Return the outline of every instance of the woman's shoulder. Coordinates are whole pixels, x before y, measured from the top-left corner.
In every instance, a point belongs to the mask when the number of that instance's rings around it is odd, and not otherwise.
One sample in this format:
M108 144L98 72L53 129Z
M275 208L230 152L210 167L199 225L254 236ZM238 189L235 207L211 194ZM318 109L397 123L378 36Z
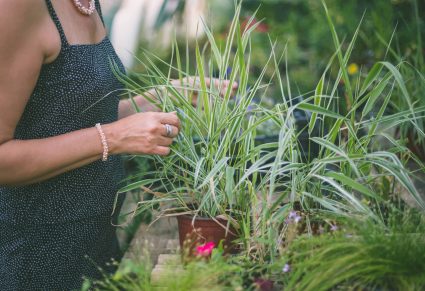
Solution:
M20 62L27 63L35 62L38 69L38 63L45 58L45 46L43 36L45 34L46 20L49 15L48 11L46 7L45 0L0 0L0 64L19 65Z
M6 32L10 31L14 32L31 31L38 29L39 25L41 25L46 14L45 1L43 0L0 0L0 37L9 33Z
M42 43L44 27L46 27L46 20L49 15L46 7L45 0L0 0L0 59L8 57L12 57L23 53L27 53L29 49L36 50L37 55L43 54L45 45Z
M0 0L0 15L5 16L3 17L9 16L9 18L15 18L17 22L18 20L24 21L27 19L22 19L21 16L38 16L36 15L43 16L46 5L46 1L44 0Z

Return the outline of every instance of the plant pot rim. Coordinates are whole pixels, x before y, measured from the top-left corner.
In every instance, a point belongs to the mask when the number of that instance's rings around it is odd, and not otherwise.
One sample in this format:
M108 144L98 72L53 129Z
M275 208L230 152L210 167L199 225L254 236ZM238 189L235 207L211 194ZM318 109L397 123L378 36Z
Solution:
M197 215L196 218L194 214L180 214L182 215L178 215L174 216L178 219L181 218L187 219L191 219L192 220L194 216L195 218L195 220L203 220L201 221L215 220L228 221L228 219L221 217L217 217L213 219L214 218L209 217L205 217Z

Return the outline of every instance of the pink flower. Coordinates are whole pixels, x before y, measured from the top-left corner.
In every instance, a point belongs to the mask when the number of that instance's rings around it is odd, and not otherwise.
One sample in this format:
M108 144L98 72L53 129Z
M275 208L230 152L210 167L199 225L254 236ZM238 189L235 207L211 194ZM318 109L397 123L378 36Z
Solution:
M283 273L287 273L291 271L291 268L289 264L285 264L282 270Z
M198 246L196 251L197 255L204 257L211 255L212 251L215 247L215 243L213 242L208 242L202 245Z

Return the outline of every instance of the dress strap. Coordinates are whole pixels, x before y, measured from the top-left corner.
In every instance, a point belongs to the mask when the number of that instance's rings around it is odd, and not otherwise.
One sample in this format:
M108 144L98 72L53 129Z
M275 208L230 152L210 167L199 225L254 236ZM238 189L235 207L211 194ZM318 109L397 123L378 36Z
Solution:
M101 6L99 0L95 0L95 6L97 11L104 26L105 26L105 25L102 13Z
M60 35L62 46L68 46L68 42L66 37L62 26L58 17L50 0L45 0L49 13L54 23L55 24Z

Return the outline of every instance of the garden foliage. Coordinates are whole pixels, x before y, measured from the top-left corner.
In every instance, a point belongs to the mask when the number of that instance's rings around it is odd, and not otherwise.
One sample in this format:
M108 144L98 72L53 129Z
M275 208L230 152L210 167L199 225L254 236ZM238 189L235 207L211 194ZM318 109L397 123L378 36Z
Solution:
M182 122L182 130L172 149L172 154L165 158L153 157L155 171L134 175L122 192L140 188L152 195L152 199L139 201L139 211L156 208L160 217L187 214L215 218L225 218L239 236L240 254L228 261L230 265L247 267L253 276L263 277L288 286L290 290L326 290L346 284L352 287L385 288L392 284L401 290L414 289L424 285L423 277L406 265L422 250L423 229L411 220L422 221L421 215L411 216L403 199L410 200L421 213L425 210L425 203L415 186L404 161L411 158L418 160L409 150L400 136L391 136L387 130L392 127L403 128L406 124L414 130L417 139L424 139L423 122L425 106L416 94L423 89L424 74L414 66L423 65L423 56L419 53L414 64L405 64L402 57L395 64L385 59L362 66L354 75L351 66L362 31L362 21L351 33L351 37L341 38L335 25L334 14L322 3L334 52L324 66L313 87L301 93L292 87L289 46L280 46L268 37L268 55L255 75L257 45L254 37L261 24L254 14L242 25L240 20L243 6L239 2L235 4L235 15L224 40L218 39L206 23L201 22L207 38L205 43L196 43L192 64L189 47L183 50L175 43L170 60L163 60L147 50L139 60L145 71L130 77L119 75L133 95L153 89L159 98L150 100L164 111L176 111ZM259 142L259 128L270 125L277 129L277 136L265 142ZM222 89L227 81L239 83L236 96L232 98L230 89L223 93ZM206 77L218 77L218 84L207 85ZM262 102L271 95L278 102L273 105ZM384 149L375 143L387 140L390 146ZM309 118L306 123L298 123L300 114ZM394 216L408 221L397 226ZM402 259L404 247L411 251ZM350 236L339 230L350 228ZM197 98L197 107L192 106L193 98ZM415 266L421 271L423 267L419 262ZM399 55L387 47L394 57ZM173 79L178 77L178 86Z

